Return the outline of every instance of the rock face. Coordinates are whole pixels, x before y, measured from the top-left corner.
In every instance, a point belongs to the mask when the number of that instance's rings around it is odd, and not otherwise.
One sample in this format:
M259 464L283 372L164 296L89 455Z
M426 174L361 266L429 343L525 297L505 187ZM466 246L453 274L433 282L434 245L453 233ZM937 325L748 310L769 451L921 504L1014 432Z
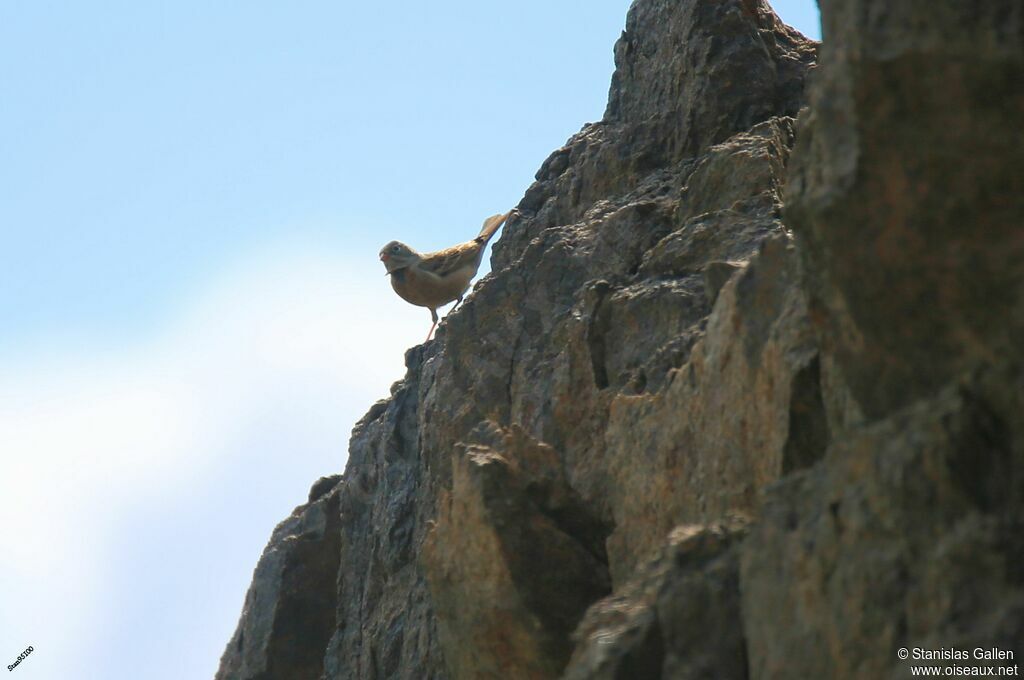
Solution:
M436 340L406 353L407 376L354 427L345 474L316 484L309 501L277 528L259 564L237 631L222 658L219 680L430 678L906 678L898 647L1013 647L1024 635L1024 178L1016 164L1024 157L1024 9L1017 0L966 4L841 0L823 6L824 41L816 68L817 46L782 24L762 0L636 0L618 44L608 110L546 159L494 249L492 273L442 326Z
M1017 648L1024 639L1024 394L1021 369L1024 347L1024 140L1019 122L1024 111L1024 4L1002 0L975 6L941 3L844 0L822 5L824 42L807 115L802 116L790 170L785 219L797 234L811 313L821 340L831 441L823 463L791 476L770 490L764 513L744 547L741 576L751 676L761 678L816 677L908 677L909 668L895 656L898 648ZM793 625L777 626L764 612L787 612Z
M276 528L255 572L240 624L226 650L216 678L319 677L323 667L322 652L335 626L335 585L341 557L340 545L339 476L319 480L310 492L309 501Z

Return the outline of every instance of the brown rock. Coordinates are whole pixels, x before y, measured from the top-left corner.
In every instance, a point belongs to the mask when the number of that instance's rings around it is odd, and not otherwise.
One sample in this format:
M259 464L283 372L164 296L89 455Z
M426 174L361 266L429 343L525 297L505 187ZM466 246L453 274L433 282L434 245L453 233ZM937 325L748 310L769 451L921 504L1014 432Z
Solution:
M1024 578L1020 569L1024 518L1024 407L1021 377L1024 222L1024 136L1017 121L1024 110L1024 6L1012 0L973 5L847 0L822 5L826 41L792 160L786 217L796 232L806 271L811 314L821 338L821 375L831 443L823 462L772 487L764 514L742 551L743 617L753 678L829 677L850 678L907 677L911 663L897 659L897 649L1014 648L1024 636Z
M934 392L977 362L1003 358L1024 359L1024 229L1020 228L1024 205L1024 133L1020 125L1024 104L1024 7L1016 0L998 0L978 4L845 0L821 5L825 41L807 116L803 117L787 200L787 221L799 235L810 278L808 288L827 343L861 409L869 418L880 417Z
M687 680L709 678L742 680L747 677L745 639L740 625L739 557L737 547L745 532L745 522L735 519L723 524L682 526L673 531L658 556L640 567L635 577L615 595L600 601L589 610L577 633L578 644L564 676L566 680L618 680L623 678Z
M826 677L830 678L907 677L910 663L897 658L898 648L963 649L998 647L1012 651L1024 637L1024 588L1022 516L1024 505L1024 385L1019 374L987 372L858 431L830 450L825 464L793 476L771 490L771 501L742 551L743 622L749 642L752 678Z
M589 604L609 591L602 527L590 518L563 477L557 455L550 448L527 440L520 430L491 434L492 445L459 446L454 454L452 489L442 493L437 522L424 544L422 556L439 622L442 648L454 677L557 678L571 653L570 635Z

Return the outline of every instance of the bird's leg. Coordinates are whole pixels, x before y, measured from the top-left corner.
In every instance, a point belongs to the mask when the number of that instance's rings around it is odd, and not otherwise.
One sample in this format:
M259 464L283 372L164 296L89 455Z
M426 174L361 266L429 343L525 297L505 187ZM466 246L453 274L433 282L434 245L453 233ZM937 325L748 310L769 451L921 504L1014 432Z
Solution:
M456 300L455 305L449 310L448 314L452 313L457 306L462 302L463 298L464 297L460 295Z
M438 321L438 316L434 308L430 308L433 323L428 332L425 342L429 341L434 330L437 325Z

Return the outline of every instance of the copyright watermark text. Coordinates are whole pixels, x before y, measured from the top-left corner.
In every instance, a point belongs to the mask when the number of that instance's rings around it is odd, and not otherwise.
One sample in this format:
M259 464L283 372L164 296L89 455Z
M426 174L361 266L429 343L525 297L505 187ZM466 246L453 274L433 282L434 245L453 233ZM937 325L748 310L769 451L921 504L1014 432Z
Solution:
M1015 677L1020 675L1013 651L996 647L984 648L944 648L933 649L917 647L911 648L904 647L897 650L897 657L901 660L927 663L910 665L910 676L935 677Z
M14 670L18 665L34 651L34 647L30 645L19 655L13 664L8 664L7 668L9 672Z

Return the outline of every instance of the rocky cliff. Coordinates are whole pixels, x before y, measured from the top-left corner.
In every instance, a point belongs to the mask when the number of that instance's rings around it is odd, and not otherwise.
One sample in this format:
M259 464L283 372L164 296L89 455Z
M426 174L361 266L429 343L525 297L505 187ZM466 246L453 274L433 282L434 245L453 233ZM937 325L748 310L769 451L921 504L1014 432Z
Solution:
M1024 175L1024 8L1018 0L963 2L843 0L822 4L824 41L820 48L781 23L763 0L635 0L619 41L607 112L545 160L493 251L492 272L440 329L436 340L408 351L406 377L354 427L345 474L315 483L308 502L277 527L257 567L237 631L225 650L217 679L564 678L907 678L898 647L1001 647L1024 641Z

